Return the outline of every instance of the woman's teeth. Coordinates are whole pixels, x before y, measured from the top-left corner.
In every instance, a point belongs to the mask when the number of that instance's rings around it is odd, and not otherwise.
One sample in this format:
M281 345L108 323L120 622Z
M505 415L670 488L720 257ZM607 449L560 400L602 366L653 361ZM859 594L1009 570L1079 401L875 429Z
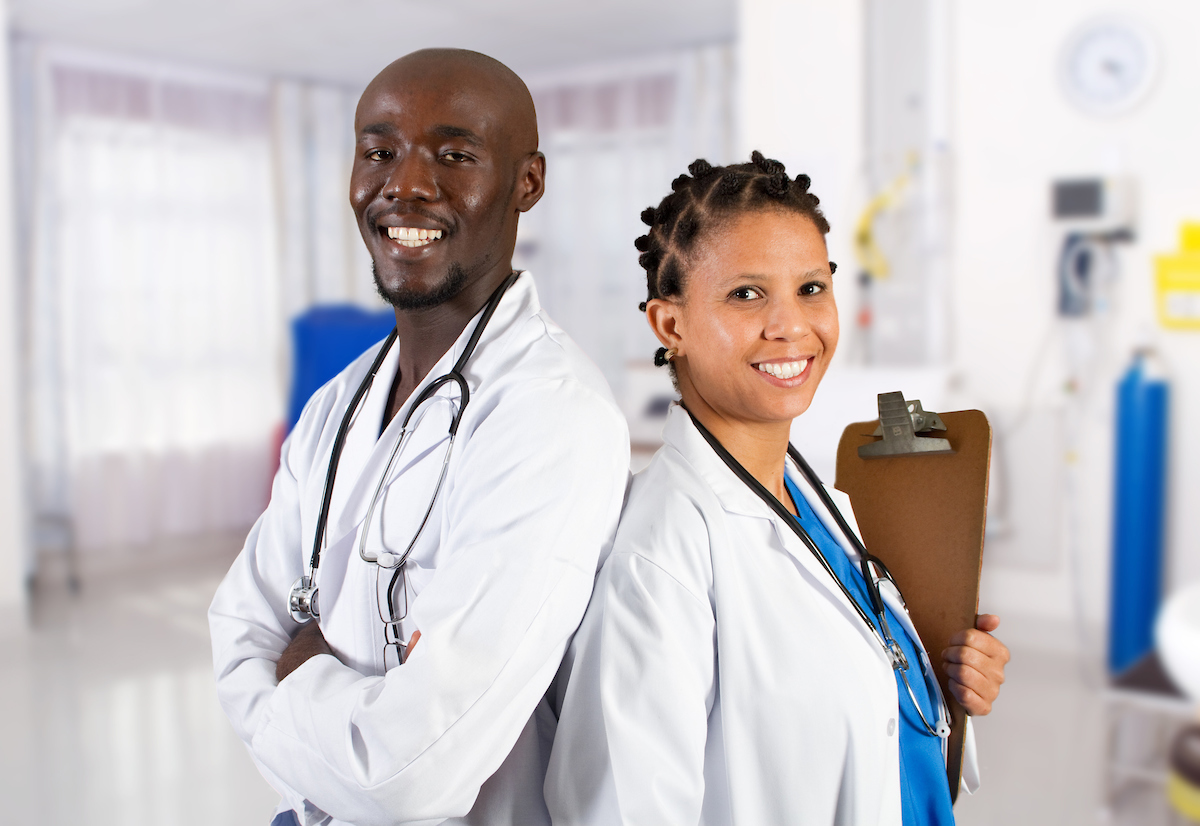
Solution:
M767 373L779 379L789 379L800 375L806 367L809 360L807 359L797 362L775 363L759 363L756 367L762 372Z
M388 238L398 241L402 246L411 247L417 247L424 246L442 237L442 231L405 227L387 227Z

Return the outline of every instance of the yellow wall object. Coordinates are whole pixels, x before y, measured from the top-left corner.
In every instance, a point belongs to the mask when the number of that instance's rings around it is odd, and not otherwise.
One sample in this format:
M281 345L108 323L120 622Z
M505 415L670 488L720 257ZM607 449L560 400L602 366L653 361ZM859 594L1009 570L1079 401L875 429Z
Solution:
M1168 779L1167 790L1168 798L1175 809L1179 814L1193 821L1200 822L1200 789L1177 773L1171 772Z
M1195 252L1200 253L1200 222L1185 222L1181 228L1181 250L1185 252Z
M1163 328L1180 330L1200 330L1200 222L1185 222L1181 229L1181 251L1175 254L1155 256L1158 315Z

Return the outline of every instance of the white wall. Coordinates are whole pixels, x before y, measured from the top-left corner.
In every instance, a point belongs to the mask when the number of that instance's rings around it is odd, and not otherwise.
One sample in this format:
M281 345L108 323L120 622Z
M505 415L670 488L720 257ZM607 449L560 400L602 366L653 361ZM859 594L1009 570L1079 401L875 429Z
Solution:
M8 69L7 2L0 0L0 30L6 34L0 38L0 447L0 509L0 623L23 616L27 527L21 480L23 465L22 440L17 401L19 372L18 349L18 316L13 224L14 217L11 159L11 124Z
M1200 5L1176 0L1105 4L1104 11L1126 13L1149 27L1160 41L1162 64L1157 88L1140 108L1120 118L1101 120L1077 112L1060 93L1056 73L1061 44L1078 25L1098 11L1093 2L1015 0L1002 4L958 3L952 23L952 110L956 184L954 288L954 359L963 380L964 398L986 409L1012 414L1025 393L1032 369L1049 360L1034 393L1030 425L1013 439L1046 439L1045 430L1073 422L1069 398L1061 391L1063 339L1052 326L1055 291L1053 275L1054 237L1048 210L1050 181L1074 175L1130 175L1138 182L1140 207L1138 241L1121 252L1122 275L1113 296L1112 322L1098 338L1099 365L1079 430L1076 470L1078 509L1078 560L1065 551L1039 565L998 542L983 592L999 609L1045 616L1067 616L1073 611L1072 571L1081 570L1079 597L1090 620L1102 621L1107 604L1111 482L1113 383L1126 366L1133 341L1148 333L1158 341L1174 369L1171 490L1172 502L1168 588L1200 576L1200 524L1185 504L1200 501L1200 430L1186 427L1182 416L1200 403L1200 335L1163 333L1154 323L1152 254L1176 249L1179 222L1200 217L1200 158L1194 102L1200 98L1200 51L1195 48L1194 33L1200 30ZM1049 489L1064 470L1065 439L1051 437L1048 450L1012 464L1008 488ZM1062 546L1065 525L1014 514L1008 544Z
M812 191L821 198L822 208L834 229L828 238L830 257L842 267L835 279L843 332L852 328L853 275L852 228L861 206L865 183L863 160L863 21L861 0L741 0L739 11L739 109L738 160L747 159L754 148L785 163L791 176L804 172L812 178Z
M1200 334L1163 333L1153 321L1152 254L1175 249L1180 221L1200 218L1200 134L1194 112L1200 93L1199 4L1177 0L1107 3L1103 11L1126 11L1156 32L1163 57L1158 86L1140 109L1118 119L1101 121L1076 112L1058 90L1059 48L1075 27L1100 9L1086 0L1013 0L1007 3L954 3L949 6L949 132L953 182L949 349L952 407L980 407L993 418L1003 477L993 486L999 532L988 539L982 600L984 609L1039 620L1072 620L1080 605L1090 625L1102 623L1107 612L1113 385L1142 329L1153 335L1174 368L1171 489L1172 501L1168 588L1200 577L1200 519L1188 512L1200 498L1200 430L1182 420L1200 405ZM742 0L740 18L741 148L759 148L812 175L834 227L829 239L831 257L851 265L850 235L866 194L863 178L863 2ZM1111 321L1098 338L1097 369L1081 406L1061 390L1068 337L1055 321L1054 230L1049 215L1049 183L1058 177L1097 175L1132 175L1141 190L1138 241L1124 249ZM837 286L846 347L853 290L843 281ZM1064 507L1071 500L1080 502L1073 528ZM1011 431L1024 407L1024 427Z

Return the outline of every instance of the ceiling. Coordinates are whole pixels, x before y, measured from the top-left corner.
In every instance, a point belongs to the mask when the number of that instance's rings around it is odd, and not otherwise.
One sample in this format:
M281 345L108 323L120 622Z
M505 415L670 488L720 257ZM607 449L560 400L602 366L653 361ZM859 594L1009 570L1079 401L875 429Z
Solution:
M8 0L10 22L15 32L46 37L63 43L146 57L164 57L228 69L364 84L387 63L408 51L427 46L457 46L485 52L526 73L734 38L737 0L437 0L111 0Z

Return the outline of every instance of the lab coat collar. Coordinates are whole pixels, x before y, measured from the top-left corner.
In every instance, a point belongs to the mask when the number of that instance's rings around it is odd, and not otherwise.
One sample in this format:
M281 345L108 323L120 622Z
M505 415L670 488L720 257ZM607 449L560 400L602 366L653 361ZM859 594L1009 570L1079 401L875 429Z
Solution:
M331 507L327 541L330 547L358 528L366 513L402 428L401 424L413 401L430 381L447 373L461 355L482 314L482 309L466 326L451 348L442 356L411 394L381 435L379 428L398 365L398 348L395 344L386 356L348 433L339 464ZM532 276L523 272L504 295L463 372L474 396L488 370L488 365L499 358L496 346L517 321L540 312L540 305ZM406 445L391 472L388 484L399 477L407 467L434 449L440 451L439 443L447 439L452 406L458 403L458 387L451 382L439 389L435 395L453 401L443 404L431 402L429 411L419 410L410 426L410 443ZM326 425L336 429L353 394L366 374L378 347L336 380L344 382L336 414Z
M663 432L663 442L680 453L714 492L725 511L743 516L775 520L776 516L764 502L743 482L727 466L699 432L686 409L676 402L669 409Z
M700 433L683 407L677 404L670 408L663 432L664 443L679 452L709 486L728 513L770 521L780 544L848 615L864 639L891 670L887 657L871 631L858 616L848 597L798 536L725 464ZM839 539L845 549L848 545L832 517L799 474L789 467L789 476L804 483L801 489L807 500L834 537ZM853 516L848 507L848 497L832 490L846 500L845 517L857 532Z

